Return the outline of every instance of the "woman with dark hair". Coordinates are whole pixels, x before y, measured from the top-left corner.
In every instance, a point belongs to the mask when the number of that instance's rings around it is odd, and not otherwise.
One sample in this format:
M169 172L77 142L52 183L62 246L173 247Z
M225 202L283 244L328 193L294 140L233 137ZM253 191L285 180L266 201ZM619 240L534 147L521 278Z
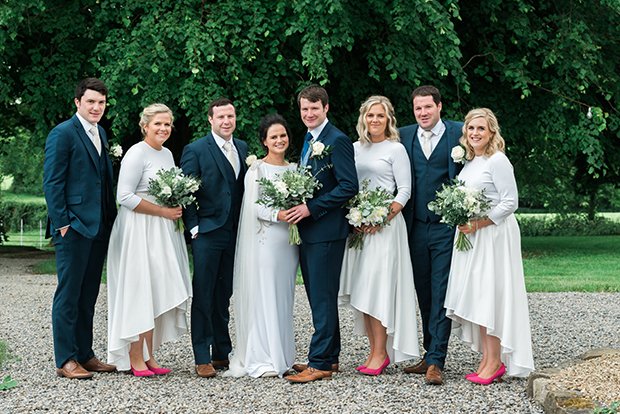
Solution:
M289 231L284 211L265 207L255 203L261 195L257 179L263 178L272 179L277 175L297 167L285 161L285 153L289 145L290 134L285 119L277 114L269 114L260 121L259 140L268 155L259 160L252 156L248 157L249 168L245 178L245 190L238 230L233 279L233 305L236 339L236 345L231 357L229 370L223 376L280 377L293 365L295 357L295 347L293 325L293 307L296 276L299 260L298 246L289 244Z
M147 194L150 179L154 179L161 168L167 170L175 166L172 153L163 145L171 135L173 115L170 109L162 104L154 104L144 109L139 124L144 137L143 141L131 147L123 158L118 181L117 200L121 206L110 236L107 265L108 309L108 361L115 364L119 370L132 370L135 376L147 376L169 373L169 369L160 368L152 354L163 343L177 338L187 332L186 308L192 289L187 250L182 233L175 231L174 220L181 217L182 209L165 207L157 204L154 197Z
M527 377L534 368L531 343L528 307L521 254L520 235L518 224L513 213L518 208L518 193L512 165L504 153L505 144L496 117L489 109L479 108L470 111L466 116L460 143L466 148L466 163L458 177L466 186L485 190L485 195L490 201L490 209L468 223L459 226L458 230L467 235L473 247L465 252L454 249L445 301L446 315L453 320L453 332L475 351L482 352L482 359L476 371L466 376L469 381L487 385L506 374L518 377Z

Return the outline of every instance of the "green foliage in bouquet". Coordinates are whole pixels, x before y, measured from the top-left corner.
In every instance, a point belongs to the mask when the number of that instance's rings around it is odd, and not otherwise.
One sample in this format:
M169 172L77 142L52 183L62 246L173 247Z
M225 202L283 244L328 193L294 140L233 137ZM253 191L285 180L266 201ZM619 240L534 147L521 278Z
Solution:
M390 224L388 216L392 211L391 204L395 196L385 189L378 186L373 190L367 190L371 180L362 180L362 188L344 207L350 211L346 216L350 225L357 227L364 225L380 226L384 227ZM349 242L349 248L362 249L364 241L365 233L359 232L354 235Z
M147 193L155 197L157 204L170 208L179 207L185 207L195 202L196 198L193 194L199 189L201 183L200 179L189 176L183 174L181 169L177 167L173 167L169 170L162 169L158 171L156 179L150 179ZM182 232L186 229L181 218L175 220L175 230Z

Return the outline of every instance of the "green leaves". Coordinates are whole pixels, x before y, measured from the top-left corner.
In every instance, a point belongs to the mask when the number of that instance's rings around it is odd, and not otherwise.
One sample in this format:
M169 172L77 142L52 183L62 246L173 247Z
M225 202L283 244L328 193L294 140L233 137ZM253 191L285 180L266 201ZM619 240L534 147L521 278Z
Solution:
M17 386L18 382L15 380L11 380L11 376L9 374L8 377L7 375L1 383L0 381L0 390L7 390Z

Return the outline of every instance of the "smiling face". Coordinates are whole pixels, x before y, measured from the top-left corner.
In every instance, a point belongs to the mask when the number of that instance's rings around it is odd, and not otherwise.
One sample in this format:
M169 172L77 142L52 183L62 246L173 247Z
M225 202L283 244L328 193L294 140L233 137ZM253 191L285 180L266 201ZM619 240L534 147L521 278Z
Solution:
M477 156L483 156L488 145L494 134L489 128L488 121L483 117L479 117L471 120L467 126L467 138L469 143L474 150L474 154Z
M234 106L229 104L230 105L218 106L213 107L213 115L208 118L209 121L212 127L212 131L217 135L227 141L231 138L236 126L236 114Z
M418 124L423 130L429 131L440 121L440 114L442 106L441 102L437 105L434 101L432 96L416 96L413 100L413 108L415 117Z
M148 125L144 126L145 134L145 142L153 148L157 150L161 150L164 143L170 137L172 125L172 121L168 113L157 113L151 120Z
M75 99L77 110L80 116L93 125L97 124L103 115L105 110L106 100L106 96L94 90L87 89L79 100Z
M385 134L388 120L387 115L384 108L382 104L375 104L371 106L366 115L365 118L367 125L368 131L370 135L373 142L380 142L386 139Z
M317 102L312 102L304 98L300 98L300 111L302 120L308 129L309 132L318 127L325 121L329 107L328 103L324 108L322 103L319 99Z
M266 147L269 155L275 155L284 154L289 145L289 138L286 129L283 125L279 124L274 124L267 129L267 134L265 139L263 143Z

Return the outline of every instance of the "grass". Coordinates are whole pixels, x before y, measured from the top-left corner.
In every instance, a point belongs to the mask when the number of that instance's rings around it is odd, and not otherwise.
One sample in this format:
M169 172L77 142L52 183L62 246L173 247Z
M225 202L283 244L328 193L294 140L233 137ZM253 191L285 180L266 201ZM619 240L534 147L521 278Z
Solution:
M7 345L5 341L0 341L0 367L1 369L3 365L10 360L16 359L10 353Z
M25 194L17 194L9 192L3 191L3 196L5 200L8 200L23 203L34 204L45 205L46 203L44 196L37 196Z
M540 218L544 217L550 219L554 218L558 214L554 213L514 213L518 217L525 217L523 218L532 217L536 217ZM616 221L620 221L620 212L602 212L597 214L612 220Z
M591 292L620 292L620 236L598 236L596 237L526 237L522 239L522 249L526 288L528 292L564 292L568 291Z

